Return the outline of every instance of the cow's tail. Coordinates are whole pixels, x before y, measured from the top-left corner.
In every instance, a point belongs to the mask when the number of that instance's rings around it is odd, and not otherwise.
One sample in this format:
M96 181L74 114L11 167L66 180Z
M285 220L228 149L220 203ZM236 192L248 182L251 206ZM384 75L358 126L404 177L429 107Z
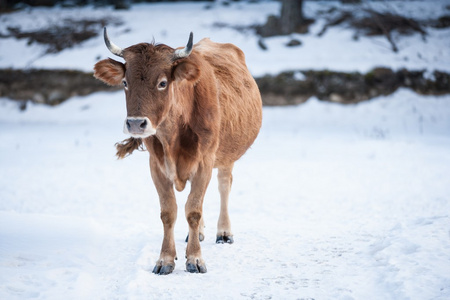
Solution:
M134 150L139 149L137 150L143 151L145 150L143 144L142 140L139 138L135 138L131 137L127 139L126 139L121 142L116 143L115 146L117 150L116 157L117 155L118 159L122 159L132 154Z

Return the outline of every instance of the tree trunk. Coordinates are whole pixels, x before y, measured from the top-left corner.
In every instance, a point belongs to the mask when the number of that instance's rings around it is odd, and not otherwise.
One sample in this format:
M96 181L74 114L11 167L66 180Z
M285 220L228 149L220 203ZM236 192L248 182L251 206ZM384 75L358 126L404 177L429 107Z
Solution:
M300 32L299 28L306 23L303 14L303 0L282 0L282 4L280 20L281 34L289 34L295 32Z
M292 33L307 33L309 25L315 20L306 18L303 14L303 0L280 0L282 4L280 17L272 15L268 17L266 24L262 25L257 28L257 33L263 37L267 37L279 35L288 35Z

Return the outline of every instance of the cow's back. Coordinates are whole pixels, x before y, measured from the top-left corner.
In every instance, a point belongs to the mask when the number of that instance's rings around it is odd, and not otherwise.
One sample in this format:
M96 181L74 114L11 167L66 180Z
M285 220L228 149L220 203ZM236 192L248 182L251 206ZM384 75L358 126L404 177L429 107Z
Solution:
M256 138L260 129L262 120L262 103L260 93L256 83L246 66L244 53L239 48L232 44L222 44L213 42L208 39L204 39L195 45L194 49L197 53L201 54L213 69L216 79L219 91L219 97L221 121L220 138L219 146L216 156L216 167L228 165L241 157L251 145Z

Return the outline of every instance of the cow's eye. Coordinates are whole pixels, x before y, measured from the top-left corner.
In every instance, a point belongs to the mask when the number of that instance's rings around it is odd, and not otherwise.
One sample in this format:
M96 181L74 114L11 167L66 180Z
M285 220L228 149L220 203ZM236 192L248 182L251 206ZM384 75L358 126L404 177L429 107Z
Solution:
M165 80L163 80L159 83L158 88L159 89L161 90L166 88L167 86L167 81Z
M122 82L125 89L129 88L128 87L126 80L123 80Z

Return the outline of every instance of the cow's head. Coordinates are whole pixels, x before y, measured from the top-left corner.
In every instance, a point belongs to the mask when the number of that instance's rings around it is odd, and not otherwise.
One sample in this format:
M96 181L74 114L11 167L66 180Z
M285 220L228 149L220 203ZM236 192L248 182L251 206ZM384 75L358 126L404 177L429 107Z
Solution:
M105 27L104 36L106 45L112 53L123 58L125 63L118 62L112 59L106 59L98 62L94 68L94 76L106 83L113 86L122 85L125 91L126 97L127 116L124 126L124 132L136 138L145 138L156 133L159 124L165 120L175 100L173 93L173 83L185 80L193 82L197 81L200 75L200 69L188 59L193 47L193 36L191 32L187 46L183 49L174 49L168 46L143 43L122 49L110 41Z

